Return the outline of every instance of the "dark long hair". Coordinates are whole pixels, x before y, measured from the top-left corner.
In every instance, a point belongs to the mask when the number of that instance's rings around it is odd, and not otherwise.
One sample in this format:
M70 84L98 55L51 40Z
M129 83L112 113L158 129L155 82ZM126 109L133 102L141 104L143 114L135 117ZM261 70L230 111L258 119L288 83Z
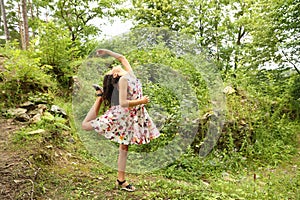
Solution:
M106 75L104 76L103 85L103 96L102 96L104 101L104 105L110 107L115 105L119 105L119 93L118 82L120 78L120 76L118 76L115 78L114 79L113 75Z

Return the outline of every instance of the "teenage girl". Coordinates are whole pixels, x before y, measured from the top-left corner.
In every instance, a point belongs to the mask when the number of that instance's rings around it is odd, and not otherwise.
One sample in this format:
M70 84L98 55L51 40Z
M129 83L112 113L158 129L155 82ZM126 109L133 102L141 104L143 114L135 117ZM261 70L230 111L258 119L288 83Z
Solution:
M135 144L139 145L148 143L153 139L159 137L160 134L148 113L144 105L150 101L148 96L143 96L142 91L142 86L140 82L136 77L127 59L122 55L106 49L100 49L96 51L99 56L109 55L120 61L123 67L119 66L113 67L110 71L105 74L103 82L103 90L100 86L94 85L97 95L96 101L88 113L82 124L82 128L85 130L94 130L108 139L119 143L118 172L118 176L116 184L119 188L129 191L134 191L136 188L125 180L125 172L128 148L128 145ZM98 117L99 110L102 103L107 106L110 108L102 115Z

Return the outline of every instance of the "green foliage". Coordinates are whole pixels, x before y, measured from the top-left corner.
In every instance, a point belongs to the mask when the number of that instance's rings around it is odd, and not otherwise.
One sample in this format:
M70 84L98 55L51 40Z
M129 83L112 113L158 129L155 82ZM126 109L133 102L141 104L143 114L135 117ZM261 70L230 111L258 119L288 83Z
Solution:
M59 84L61 88L69 89L72 83L72 76L75 74L76 70L70 63L77 57L78 51L76 47L72 47L72 42L68 35L68 31L63 29L62 27L58 26L53 22L46 23L40 23L39 30L38 28L39 35L36 40L38 48L37 49L37 57L39 57L42 66Z
M281 54L282 58L279 61L280 64L285 67L289 67L293 68L300 74L298 62L299 63L300 61L299 59L300 55L299 47L300 43L298 39L300 30L299 20L300 20L299 9L300 11L300 4L299 0L293 0L283 1L281 0L276 4L273 10L272 15L274 30L279 41L277 45L281 50Z
M34 53L27 51L23 51L18 49L14 49L8 45L5 47L0 49L0 54L5 56L4 60L3 65L4 70L1 72L0 77L1 81L0 85L2 93L1 97L1 101L6 101L7 104L20 102L27 100L28 96L33 95L40 92L46 92L51 89L55 87L55 84L47 73L44 68L41 67L40 58L37 58Z
M288 69L246 71L248 70L241 68L234 70L230 70L224 75L226 86L232 86L236 92L227 96L225 119L221 133L220 138L216 138L217 142L214 150L221 159L230 168L239 168L246 164L245 160L260 157L262 161L276 166L281 160L287 160L295 151L295 143L292 138L296 137L298 122L291 122L299 117L299 109L290 101L291 87L295 85L294 76ZM143 50L143 44L137 49L131 49L127 57L134 68L137 76L141 79L144 86L144 93L150 96L151 102L147 107L162 133L161 137L147 145L140 147L133 147L132 150L149 152L173 142L177 132L182 133L196 131L185 123L183 127L181 123L182 117L180 106L181 100L178 94L187 94L187 90L180 90L180 82L188 85L190 92L196 95L191 98L196 98L199 110L197 111L196 118L201 118L195 139L191 146L194 152L198 153L208 133L210 122L216 116L212 109L209 87L213 80L204 80L209 75L205 73L205 63L199 61L195 62L192 57L177 56L171 42L166 45L160 43L160 39L170 41L171 35L166 34L156 40L148 41L142 29L132 42L127 40L125 45L123 40L113 40L108 44L104 44L118 52L126 51L130 46L135 44L139 45L140 41L149 42L149 49ZM199 70L194 63L201 63L204 67ZM224 86L218 85L220 87L218 92L222 92ZM262 145L266 144L267 148Z
M290 94L293 100L298 100L299 102L300 98L300 76L293 76L291 81L292 81L290 89Z
M167 27L171 30L177 31L182 29L182 28L187 26L188 17L187 16L188 8L186 5L189 3L186 1L174 1L166 0L162 1L152 0L141 0L137 1L133 1L133 5L135 9L129 11L132 18L134 18L139 27L147 26L156 27Z
M70 127L68 125L68 121L65 119L59 116L54 116L51 114L47 112L46 111L43 115L42 120L37 123L25 128L17 133L15 136L15 142L17 143L26 144L27 142L34 141L43 141L43 140L52 144L53 145L59 146L64 145L64 141L68 139L64 137L66 133L66 131L70 131ZM34 133L35 130L44 130L40 132L42 133Z
M101 33L100 25L104 25L103 24L105 17L109 17L117 15L114 8L123 2L123 0L95 0L91 1L85 0L74 1L76 2L60 0L56 2L51 1L47 3L51 11L52 15L56 22L56 24L60 25L63 29L68 30L68 34L69 38L72 42L72 45L78 47L80 50L80 56L84 57L90 50L89 46L85 45L87 44Z
M233 78L233 80L227 79L226 82L231 83L237 90L235 94L228 95L227 100L227 112L225 126L225 130L219 141L226 144L226 154L239 154L244 157L254 159L259 158L261 162L266 162L275 166L283 160L287 160L290 156L294 154L297 143L294 139L297 137L299 124L296 119L299 119L299 109L291 98L291 93L296 75L286 70L265 70L255 72L251 76L248 72L247 76L243 76L243 71L235 73L237 78Z
M161 27L192 35L204 49L205 47L214 58L217 66L226 73L232 69L243 68L251 68L256 69L269 63L275 62L281 66L293 68L299 72L297 64L300 60L297 60L299 52L299 41L296 39L299 34L299 4L298 0L292 0L288 1L278 0L274 1L264 0L254 1L250 0L242 1L231 0L219 1L205 1L201 0L189 1L170 1L141 0L132 2L135 9L128 9L128 17L134 19L134 28L147 27Z
M79 65L83 63L87 69L78 72L79 79L84 85L75 86L74 95L81 86L81 92L72 103L79 106L73 110L70 102L60 102L68 112L73 114L69 120L45 113L41 121L16 133L14 137L16 144L23 148L32 149L31 162L40 167L48 168L34 179L37 196L68 199L110 198L115 199L290 199L299 199L299 173L294 171L286 173L287 169L280 173L274 173L273 167L279 168L289 161L289 169L299 165L290 159L297 153L297 138L299 134L300 104L300 77L285 67L292 67L297 70L299 47L299 0L219 1L173 1L163 0L133 1L134 10L118 9L112 7L122 1L92 1L99 6L90 7L91 1L82 0L77 2L59 1L55 3L47 1L32 1L37 19L41 8L51 9L54 20L46 23L31 18L29 23L34 32L31 49L24 51L19 50L19 44L13 42L1 48L0 75L1 109L7 106L19 105L20 101L40 99L45 102L53 101L53 94L65 94L73 83L72 78L76 73ZM130 148L130 152L153 152L166 145L175 143L178 134L193 132L186 114L200 120L195 139L184 154L165 168L157 171L149 180L136 180L138 187L145 190L132 194L126 194L112 190L109 184L114 180L113 171L91 161L90 146L99 147L99 137L86 132L81 139L90 139L91 144L84 149L83 145L73 144L73 133L83 119L94 99L91 84L103 81L98 77L106 71L99 67L118 64L111 60L90 59L85 63L79 59L85 57L97 46L97 42L89 39L99 33L99 28L89 23L97 17L113 16L120 13L135 19L136 28L143 26L165 27L183 33L191 34L198 42L200 46L206 48L219 68L226 86L232 86L236 93L226 95L226 107L224 125L217 143L211 153L205 158L200 158L198 154L209 127L210 122L215 115L212 109L209 86L213 81L196 69L192 58L188 59L183 55L178 56L177 47L185 48L193 52L194 45L180 43L181 38L173 42L172 35L165 34L153 41L147 40L149 34L159 34L140 31L132 38L119 39L103 42L101 48L108 48L126 55L144 86L143 91L151 100L147 108L161 132L161 136L149 144ZM19 39L17 14L12 1L7 1L9 28L13 39ZM59 163L56 167L57 153L71 147L75 149L72 153L79 153L78 157L64 157L64 163ZM197 104L190 104L200 109L182 111L182 99L194 99ZM182 151L176 146L167 157L159 157L159 162L169 161L175 151ZM283 67L270 70L264 69L265 62L270 62ZM44 129L44 133L35 133L30 131ZM165 176L151 180L158 174ZM102 154L107 152L104 145ZM105 177L98 179L99 173ZM107 108L102 107L101 114ZM168 41L162 45L160 41Z
M133 1L133 5L135 9L129 11L130 15L135 21L136 26L134 28L149 26L154 27L162 27L177 31L181 33L190 34L198 41L202 48L206 48L209 53L213 56L218 67L226 72L232 68L244 67L242 65L250 65L255 67L259 66L251 60L251 56L249 56L249 52L257 49L248 49L248 45L252 42L250 38L247 38L253 27L250 27L256 22L250 19L257 15L250 10L256 6L253 1L205 1L201 0L191 1L163 1L147 0L145 1ZM266 57L266 59L270 59L270 57ZM260 61L261 63L265 61Z
M19 30L16 30L17 25L18 27L19 17L15 6L15 2L12 0L6 0L4 4L5 8L7 24L8 29L9 33L10 41L16 41L14 40L20 41L20 35ZM3 45L7 42L2 37L0 40L0 44L4 44ZM4 27L2 23L1 22L0 31L3 32L3 36L4 34ZM2 16L1 18L1 20L3 20ZM1 14L2 15L2 11ZM21 47L20 45L19 47Z
M300 76L295 74L294 76L291 76L289 83L289 87L286 93L286 98L285 96L284 100L286 107L285 107L287 112L286 112L288 116L292 119L296 120L300 118L300 80Z

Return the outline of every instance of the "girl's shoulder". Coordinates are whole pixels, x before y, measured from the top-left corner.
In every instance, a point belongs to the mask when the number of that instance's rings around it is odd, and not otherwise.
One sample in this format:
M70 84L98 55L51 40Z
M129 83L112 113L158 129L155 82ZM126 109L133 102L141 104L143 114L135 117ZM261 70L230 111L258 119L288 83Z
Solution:
M132 71L128 71L126 75L122 76L123 77L129 80L130 79L136 79L136 77L133 71L131 70Z
M128 75L126 74L122 76L121 76L119 80L120 81L128 80Z
M128 72L130 76L134 78L135 80L136 78L136 77L133 71L134 70L132 70Z

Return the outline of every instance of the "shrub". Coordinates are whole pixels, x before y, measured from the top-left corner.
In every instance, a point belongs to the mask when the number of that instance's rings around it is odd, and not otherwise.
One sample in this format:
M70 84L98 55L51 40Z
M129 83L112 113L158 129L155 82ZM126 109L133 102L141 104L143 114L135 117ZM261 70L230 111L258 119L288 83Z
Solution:
M3 69L0 73L0 77L1 81L0 85L1 95L1 101L8 104L13 103L17 103L21 101L27 100L28 96L38 93L48 92L49 89L55 87L55 83L48 74L45 73L46 66L41 66L40 59L36 57L32 52L15 49L8 46L0 49L0 53L5 57L3 64Z
M76 71L76 66L70 65L73 60L78 58L79 51L78 51L77 47L73 45L69 35L68 31L63 29L63 28L58 26L52 22L46 23L40 23L38 31L39 33L36 39L36 48L37 56L40 57L40 63L43 65L50 66L48 69L48 73L54 78L56 79L59 84L60 88L69 89L72 83L72 77Z

